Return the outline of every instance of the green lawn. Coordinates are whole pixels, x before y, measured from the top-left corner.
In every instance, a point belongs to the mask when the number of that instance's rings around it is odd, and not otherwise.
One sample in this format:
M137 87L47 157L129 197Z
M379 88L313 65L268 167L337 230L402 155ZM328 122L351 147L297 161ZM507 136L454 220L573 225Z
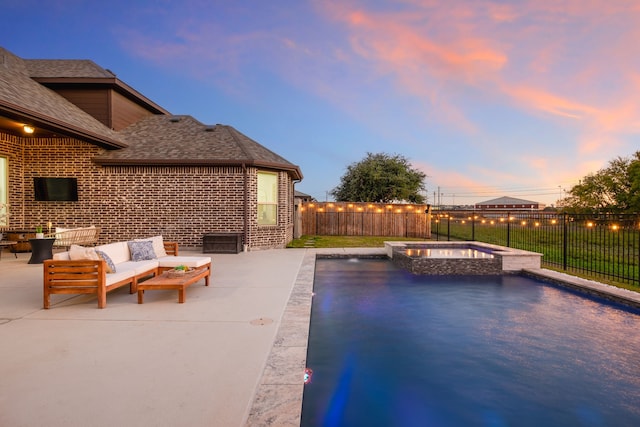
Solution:
M430 239L381 236L317 236L305 235L298 239L295 239L286 247L291 248L333 248L356 247L384 247L384 241L422 241ZM573 270L566 271L553 266L546 266L546 268L574 275L580 277L599 281L610 285L635 291L638 291L638 287L631 284L618 282L613 280L600 277L597 278L593 275L587 274ZM486 236L477 236L480 237L485 237L485 241L492 240ZM505 242L496 241L490 243L500 244Z
M294 239L287 247L292 248L302 248L306 247L319 248L332 248L355 247L384 247L384 241L423 241L427 239L421 238L391 237L387 236L309 236L305 235L298 239Z

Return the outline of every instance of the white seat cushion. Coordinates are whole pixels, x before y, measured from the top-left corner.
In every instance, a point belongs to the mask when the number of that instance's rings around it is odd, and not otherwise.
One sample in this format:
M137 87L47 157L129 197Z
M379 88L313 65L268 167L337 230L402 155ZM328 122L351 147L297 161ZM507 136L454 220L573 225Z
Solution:
M111 259L118 269L119 264L130 260L130 254L127 242L116 242L99 246L94 249L102 251L108 255Z
M158 259L159 265L161 267L174 267L182 265L192 268L197 268L208 264L212 261L210 257L181 256L167 256Z
M118 272L122 271L131 272L129 273L136 276L151 270L158 269L158 260L146 260L137 262L131 261L127 261L116 265Z
M56 260L70 260L69 252L67 251L63 252L58 252L53 254L53 259Z
M77 245L71 245L68 252L70 260L99 260L100 258L96 252L94 248L85 247Z

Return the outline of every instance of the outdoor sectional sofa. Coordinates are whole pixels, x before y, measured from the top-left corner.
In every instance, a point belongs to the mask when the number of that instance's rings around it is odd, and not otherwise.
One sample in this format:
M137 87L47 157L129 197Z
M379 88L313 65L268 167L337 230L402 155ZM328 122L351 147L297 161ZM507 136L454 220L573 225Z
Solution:
M106 307L106 293L119 287L128 285L132 294L137 292L138 281L154 276L180 265L192 268L207 267L208 273L205 279L208 285L211 272L211 257L178 256L178 244L174 242L164 242L161 235L144 239L138 239L127 242L117 242L90 248L74 245L67 251L53 254L53 259L44 261L44 295L44 309L50 308L50 294L96 294L98 298L98 308Z

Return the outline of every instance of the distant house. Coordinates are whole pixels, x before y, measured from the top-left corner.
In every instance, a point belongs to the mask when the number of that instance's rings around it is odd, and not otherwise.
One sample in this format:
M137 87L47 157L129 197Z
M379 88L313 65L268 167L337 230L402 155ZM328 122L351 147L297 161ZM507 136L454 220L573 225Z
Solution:
M543 210L545 205L538 202L503 196L499 198L493 199L475 204L475 209L480 210L499 210L503 209L520 210Z
M246 248L283 248L293 238L294 184L303 178L300 168L228 125L206 125L187 115L173 115L118 79L115 74L87 60L25 60L0 47L0 208L9 203L10 214L7 218L0 209L0 230L29 230L52 223L54 227L98 226L102 227L101 242L108 242L158 234L189 247L201 247L204 234L233 233L240 236ZM77 180L77 201L39 201L34 196L34 177L68 177Z
M298 200L302 202L308 202L317 201L312 196L302 192L295 190L295 194L294 196L297 202L297 200Z

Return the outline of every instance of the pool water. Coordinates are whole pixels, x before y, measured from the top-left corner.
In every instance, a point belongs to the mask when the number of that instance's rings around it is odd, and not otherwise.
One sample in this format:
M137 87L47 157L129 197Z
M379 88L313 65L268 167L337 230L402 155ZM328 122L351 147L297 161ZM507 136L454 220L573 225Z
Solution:
M386 260L325 260L317 259L307 365L313 372L310 383L305 385L301 426L640 426L640 312L602 302L518 275L490 276L418 276L398 269Z

